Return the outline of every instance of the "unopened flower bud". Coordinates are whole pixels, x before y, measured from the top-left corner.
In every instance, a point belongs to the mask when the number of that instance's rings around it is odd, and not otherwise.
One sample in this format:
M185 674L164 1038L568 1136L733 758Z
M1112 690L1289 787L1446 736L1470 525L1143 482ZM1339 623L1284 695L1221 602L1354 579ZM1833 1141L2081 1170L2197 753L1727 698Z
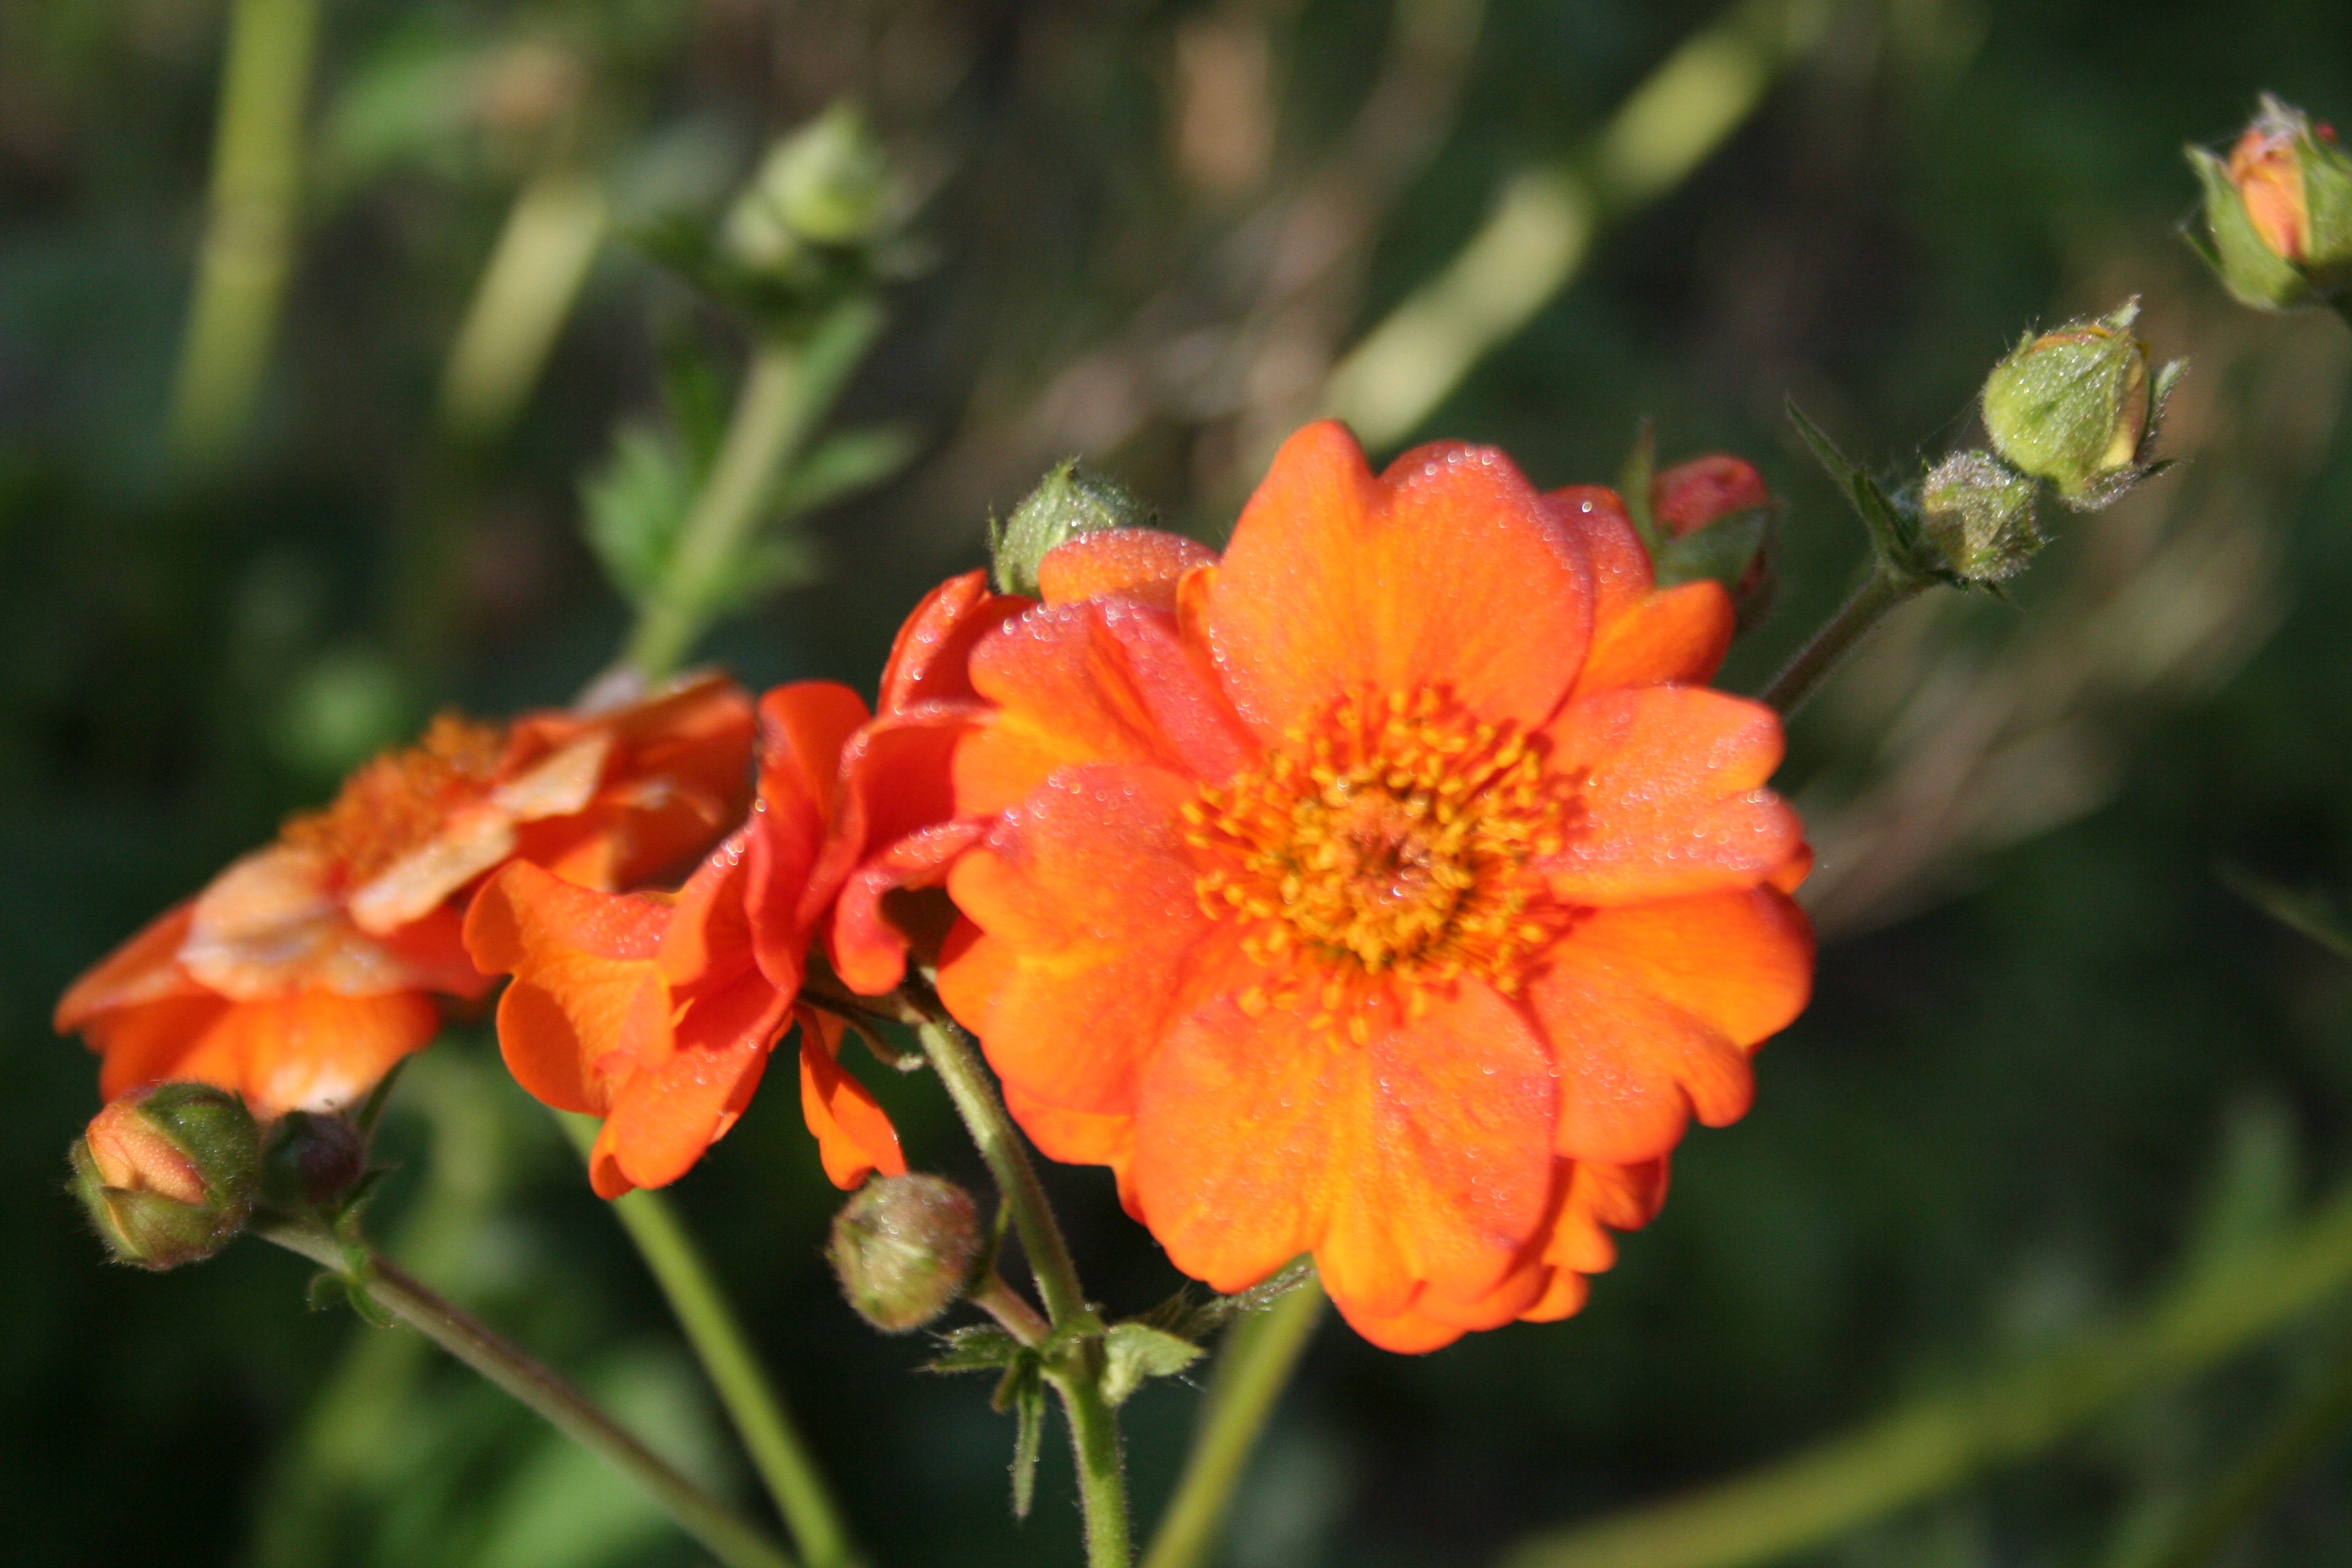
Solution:
M1146 525L1152 521L1148 509L1127 489L1105 477L1082 469L1075 458L1059 463L1002 523L992 522L990 542L994 580L1000 592L1034 595L1038 591L1038 568L1045 556L1060 544L1083 534Z
M2163 395L2182 367L2169 364L2151 384L2147 346L2131 330L2139 310L2135 299L2103 319L2082 321L2024 340L1989 376L1980 397L1983 421L1997 452L2014 470L2050 482L2066 502L2083 509L2105 505L2147 472L2143 458L2153 439Z
M2045 541L2036 518L2036 486L2034 481L2008 468L1988 453L1967 450L1947 458L1927 474L1920 490L1921 531L1953 576L1973 584L1998 583L2020 573Z
M872 238L888 218L892 205L891 174L887 156L857 110L845 101L777 142L726 218L722 239L732 258L744 267L763 270L782 268L800 255L803 245L850 246Z
M260 1136L255 1121L237 1096L207 1085L171 1082L114 1101L103 1108L71 1151L75 1189L115 1260L160 1270L210 1258L244 1228L259 1185Z
M2254 121L2234 143L2226 159L2192 146L2188 154L2204 189L2205 253L2233 296L2258 308L2275 309L2330 299L2352 285L2352 164L2330 126L2314 123L2298 110L2265 94Z
M1728 454L1713 454L1685 462L1657 473L1651 486L1651 515L1666 541L1654 563L1661 587L1708 577L1722 583L1734 597L1742 625L1751 624L1766 609L1770 589L1769 562L1775 502L1761 475L1750 463Z
M927 1173L870 1178L835 1217L827 1251L845 1300L870 1323L888 1333L907 1332L931 1321L964 1294L982 1245L982 1229L972 1198L957 1184Z
M356 1125L343 1116L295 1110L286 1113L269 1127L263 1153L259 1201L265 1207L289 1214L320 1214L331 1209L359 1183L366 1168L365 1141Z

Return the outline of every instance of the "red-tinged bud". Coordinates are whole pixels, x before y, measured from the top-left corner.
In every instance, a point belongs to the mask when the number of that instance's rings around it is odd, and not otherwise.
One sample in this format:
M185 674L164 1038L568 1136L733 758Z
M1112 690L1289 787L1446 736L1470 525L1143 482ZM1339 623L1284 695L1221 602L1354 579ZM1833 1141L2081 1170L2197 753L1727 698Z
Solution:
M2289 263L2301 263L2308 257L2309 216L2296 127L2266 115L2248 128L2232 149L2227 163L2229 176L2245 207L2249 222L2268 248Z
M1657 523L1675 538L1688 535L1736 512L1771 507L1773 499L1760 473L1746 460L1726 454L1710 454L1661 471L1653 482L1652 512Z
M115 1260L159 1270L209 1258L242 1230L251 1212L259 1183L260 1135L255 1121L236 1096L205 1084L163 1084L112 1102L101 1110L71 1152L75 1189Z
M2223 158L2194 147L2188 153L2205 191L2202 231L2189 236L2236 298L2261 308L2276 309L2317 302L2340 302L2352 288L2352 163L2330 126L2315 123L2295 108L2265 94L2258 114Z
M1658 472L1650 487L1651 513L1661 542L1654 565L1661 587L1708 578L1719 581L1733 595L1742 626L1752 625L1769 606L1772 524L1778 508L1760 473L1746 460L1726 454L1710 454Z
M935 1175L874 1176L859 1190L835 1216L827 1252L845 1299L868 1322L888 1333L908 1332L933 1321L964 1294L982 1247L982 1229L973 1200L960 1185Z
M259 1201L264 1207L286 1214L324 1215L358 1184L366 1168L366 1142L355 1124L343 1116L297 1111L287 1112L269 1127L262 1158Z

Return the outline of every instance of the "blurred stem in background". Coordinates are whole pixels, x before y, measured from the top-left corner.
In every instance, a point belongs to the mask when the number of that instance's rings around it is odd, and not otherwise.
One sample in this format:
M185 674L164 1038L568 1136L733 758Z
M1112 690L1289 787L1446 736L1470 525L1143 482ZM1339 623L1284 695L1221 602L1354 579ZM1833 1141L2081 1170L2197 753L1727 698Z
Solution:
M1265 1312L1243 1318L1232 1327L1219 1352L1181 1478L1142 1561L1141 1568L1195 1568L1210 1560L1245 1465L1322 1317L1326 1298L1311 1274L1307 1282L1281 1297Z
M611 1205L656 1280L810 1568L845 1568L857 1560L843 1517L815 1461L761 1367L730 1305L685 1226L661 1194L639 1188L613 1202ZM593 1117L557 1111L557 1119L584 1158L593 1145L599 1124Z
M719 612L734 573L767 513L777 485L879 334L886 317L877 300L860 294L833 308L804 337L771 333L756 342L717 457L626 648L624 664L646 681L659 680L684 662Z
M199 255L194 297L173 393L169 436L173 458L187 472L202 475L224 463L245 430L266 366L291 268L301 184L302 130L318 30L319 0L236 0L230 13L205 230Z
M1884 1517L1959 1486L1985 1470L2043 1452L2124 1398L2205 1372L2352 1286L2352 1190L2334 1196L2294 1235L2194 1270L2141 1315L1965 1390L1923 1398L1853 1433L1693 1495L1528 1541L1506 1555L1504 1568L1744 1568L1816 1548Z
M1519 331L1578 273L1600 228L1681 184L1755 110L1780 73L1813 46L1829 20L1829 0L1740 0L1713 24L1686 38L1633 92L1587 145L1557 164L1523 169L1506 180L1491 214L1453 261L1377 323L1331 373L1325 392L1325 412L1348 422L1369 449L1399 446L1452 393L1480 360Z
M729 1568L794 1568L791 1557L705 1492L558 1376L473 1317L431 1291L376 1252L341 1238L313 1222L272 1221L254 1226L255 1234L303 1257L345 1280L350 1291L422 1334L628 1477L685 1531ZM355 1249L362 1265L354 1274Z

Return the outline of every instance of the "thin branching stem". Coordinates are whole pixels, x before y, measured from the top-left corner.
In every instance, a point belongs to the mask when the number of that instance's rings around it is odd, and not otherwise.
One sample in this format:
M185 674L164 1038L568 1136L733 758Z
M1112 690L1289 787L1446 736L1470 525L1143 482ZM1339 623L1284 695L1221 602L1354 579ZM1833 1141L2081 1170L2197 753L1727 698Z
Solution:
M1892 611L1931 584L1931 579L1906 576L1874 562L1870 574L1827 622L1822 625L1759 696L1759 700L1788 719L1804 705L1835 669Z

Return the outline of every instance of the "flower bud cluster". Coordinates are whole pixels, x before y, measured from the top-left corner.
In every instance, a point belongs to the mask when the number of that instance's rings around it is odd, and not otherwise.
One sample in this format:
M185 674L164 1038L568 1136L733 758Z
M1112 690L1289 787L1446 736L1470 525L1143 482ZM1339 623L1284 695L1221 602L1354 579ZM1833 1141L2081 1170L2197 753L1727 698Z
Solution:
M2185 151L2203 189L2202 232L2192 226L2188 236L2235 298L2257 309L2278 310L2352 300L2352 160L2339 145L2333 128L2266 94L2254 119L2224 157L2197 146Z

